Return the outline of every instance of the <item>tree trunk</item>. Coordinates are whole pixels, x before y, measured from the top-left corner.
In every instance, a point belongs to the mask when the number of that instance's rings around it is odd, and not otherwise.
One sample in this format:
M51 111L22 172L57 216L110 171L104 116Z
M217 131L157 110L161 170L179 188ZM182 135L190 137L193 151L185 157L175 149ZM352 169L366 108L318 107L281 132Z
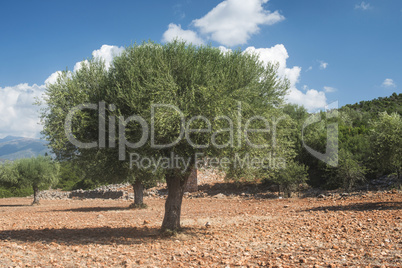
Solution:
M34 196L34 200L32 204L33 205L37 205L41 204L39 202L39 188L37 186L33 186Z
M180 229L180 220L182 200L185 185L188 179L189 172L186 172L184 176L178 172L176 173L172 171L166 174L166 179L168 191L168 196L165 203L165 213L161 229L164 231L169 230L174 231Z
M132 184L134 191L134 205L137 206L141 206L143 203L143 185L140 181L136 180L134 184Z

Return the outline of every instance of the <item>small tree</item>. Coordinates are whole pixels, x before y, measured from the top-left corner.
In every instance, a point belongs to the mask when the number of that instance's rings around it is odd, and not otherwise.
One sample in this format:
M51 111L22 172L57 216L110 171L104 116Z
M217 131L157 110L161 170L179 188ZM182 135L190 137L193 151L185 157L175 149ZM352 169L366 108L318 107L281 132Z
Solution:
M83 151L81 157L77 159L76 164L84 168L85 168L86 178L97 185L101 185L109 183L129 183L133 187L134 195L134 202L128 207L133 208L147 208L143 201L143 193L144 189L150 188L156 185L156 183L163 180L163 171L152 166L148 169L139 169L134 166L131 168L129 162L125 161L119 161L116 150L108 149L107 149L90 152Z
M396 172L398 179L402 179L401 175L402 161L402 119L400 115L396 113L388 114L387 112L379 113L379 118L372 122L373 130L371 136L371 141L373 153L373 159L378 167L379 171L385 172L392 171Z
M128 182L132 185L134 192L134 202L130 206L130 208L146 208L147 206L143 201L143 195L144 189L150 188L156 185L156 183L162 181L164 175L163 170L157 169L149 170L151 169L132 169L132 176L128 178Z
M359 182L364 181L365 179L366 168L362 164L355 160L350 152L346 150L342 149L339 152L339 164L336 170L334 179L342 186L344 190L349 191Z
M291 162L286 163L286 167L277 171L274 181L278 184L280 189L290 198L292 193L298 190L298 186L306 181L308 176L307 172L308 168L304 165L294 161L289 161Z
M51 186L56 185L58 181L58 177L59 165L53 162L50 157L38 156L34 158L28 158L17 160L13 163L13 172L8 172L9 176L8 179L16 184L21 187L25 187L32 186L34 193L34 198L33 205L39 205L39 198L38 194L40 189L45 189Z

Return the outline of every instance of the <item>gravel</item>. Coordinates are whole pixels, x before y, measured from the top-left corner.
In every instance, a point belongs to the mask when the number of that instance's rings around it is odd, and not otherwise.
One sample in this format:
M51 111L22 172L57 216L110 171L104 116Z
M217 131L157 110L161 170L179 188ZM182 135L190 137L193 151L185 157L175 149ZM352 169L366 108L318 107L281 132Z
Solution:
M122 199L43 200L39 206L29 206L32 200L27 198L16 198L0 199L0 267L7 267L190 267L336 267L402 267L402 194L398 191L380 191L342 197L338 195L297 199L246 199L240 196L219 199L210 197L184 199L181 220L184 230L173 237L162 236L159 232L164 212L164 200L150 196L145 197L148 209L128 209L130 201Z

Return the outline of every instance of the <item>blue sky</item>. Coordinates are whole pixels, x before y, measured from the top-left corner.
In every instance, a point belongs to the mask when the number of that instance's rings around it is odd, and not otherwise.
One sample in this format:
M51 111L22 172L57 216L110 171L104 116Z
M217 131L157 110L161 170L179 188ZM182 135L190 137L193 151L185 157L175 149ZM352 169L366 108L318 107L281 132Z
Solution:
M311 112L336 100L341 105L390 95L394 92L401 93L402 77L402 0L325 0L250 0L202 1L188 0L166 1L63 1L1 1L0 34L0 138L9 135L39 137L39 131L37 107L30 105L35 97L40 97L45 89L45 81L51 82L59 70L74 70L76 63L95 55L107 59L118 54L126 46L149 39L158 42L168 41L177 36L189 42L208 44L223 48L239 48L260 54L262 61L278 61L280 65L279 75L288 77L292 86L287 101L305 105Z

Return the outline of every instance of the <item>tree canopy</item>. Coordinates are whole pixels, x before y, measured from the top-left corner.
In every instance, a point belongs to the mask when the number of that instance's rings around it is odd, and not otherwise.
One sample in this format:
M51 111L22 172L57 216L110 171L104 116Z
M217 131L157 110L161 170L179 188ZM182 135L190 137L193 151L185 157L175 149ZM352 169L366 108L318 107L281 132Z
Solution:
M58 174L59 168L58 164L53 162L50 157L45 157L40 155L32 158L25 158L17 160L16 161L4 164L0 169L0 180L5 181L20 187L32 187L34 192L34 199L33 204L39 204L39 198L38 196L39 190L48 188L57 184L58 180Z
M163 171L168 187L168 196L165 207L165 214L162 229L180 229L180 213L184 186L192 167L196 165L195 155L201 155L207 157L232 157L236 152L249 153L256 155L272 150L272 140L276 146L275 132L267 130L268 124L272 126L281 115L280 109L288 86L287 81L279 79L274 65L266 65L259 61L258 56L237 50L226 53L217 48L209 46L194 46L177 41L162 45L148 42L126 48L122 55L115 58L112 66L107 70L99 60L93 58L76 73L64 72L55 84L49 85L46 95L47 108L43 113L44 133L50 143L51 147L59 159L79 159L98 168L111 167L104 175L131 172L134 177L140 177L139 170L159 168L153 164L145 165L147 160L160 159L166 161L175 157L184 161L175 161L177 165L164 167ZM129 167L128 163L135 156L137 168ZM246 131L248 129L263 129L268 131ZM254 145L268 145L256 150ZM278 156L282 152L288 155L285 150L277 150ZM286 143L284 139L278 139L278 144ZM150 180L149 176L141 179Z

